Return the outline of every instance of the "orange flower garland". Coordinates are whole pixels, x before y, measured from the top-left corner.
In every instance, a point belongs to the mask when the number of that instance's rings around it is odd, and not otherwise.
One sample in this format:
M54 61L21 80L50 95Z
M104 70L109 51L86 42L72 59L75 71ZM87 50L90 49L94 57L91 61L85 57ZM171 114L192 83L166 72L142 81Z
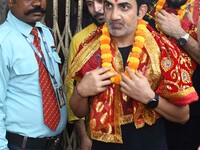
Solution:
M142 52L142 48L144 47L145 37L147 29L146 26L147 22L141 19L139 19L137 23L137 26L134 41L131 52L130 53L127 62L128 65L132 70L134 72L136 71L139 65L140 61L140 56ZM107 27L105 23L102 29L102 34L100 38L101 60L102 58L102 67L110 66L112 67L111 71L115 72L115 70L112 66L112 58L111 45L111 41L109 32ZM111 77L111 82L117 84L119 84L121 80L121 75L119 74L115 75L117 76ZM125 73L128 77L128 74L125 70Z
M177 10L177 13L180 20L182 20L182 19L184 16L186 12L186 9L185 9L188 3L190 3L191 0L187 0L187 2L183 5L181 6L179 10ZM166 2L166 0L158 0L157 4L156 2L155 15L159 12L157 11L161 10L163 8ZM158 30L158 26L156 22L156 27Z

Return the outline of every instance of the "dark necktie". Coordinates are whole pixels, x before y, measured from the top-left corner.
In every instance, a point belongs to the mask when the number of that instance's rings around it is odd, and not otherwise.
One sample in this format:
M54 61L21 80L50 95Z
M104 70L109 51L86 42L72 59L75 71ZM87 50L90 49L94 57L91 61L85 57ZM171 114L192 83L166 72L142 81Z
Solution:
M35 54L39 67L39 80L42 93L43 108L44 122L51 130L55 131L59 123L60 119L60 113L57 100L56 95L54 91L50 77L47 70L40 59L37 54ZM40 37L39 39L37 28L33 28L31 32L32 35L34 35L34 41L33 43L38 50L44 59L44 56L41 49L40 42Z

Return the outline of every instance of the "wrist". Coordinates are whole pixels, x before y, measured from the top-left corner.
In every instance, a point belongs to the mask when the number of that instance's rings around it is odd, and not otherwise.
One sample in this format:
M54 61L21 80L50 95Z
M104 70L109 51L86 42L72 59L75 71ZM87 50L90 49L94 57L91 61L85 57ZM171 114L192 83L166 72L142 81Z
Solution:
M155 93L155 96L153 98L149 99L147 103L146 102L146 107L149 109L154 109L158 107L159 101L159 95Z
M74 87L76 92L79 97L83 98L87 98L87 96L83 94L82 90L80 88L79 84Z
M185 46L187 43L189 38L189 34L187 32L185 35L181 36L178 40L178 44L181 46Z
M186 35L188 33L186 31L182 29L182 30L179 31L174 34L174 38L177 40Z
M149 100L150 99L151 99L155 96L155 92L152 90L153 91L149 92L147 97L146 97L144 102L142 103L147 104Z

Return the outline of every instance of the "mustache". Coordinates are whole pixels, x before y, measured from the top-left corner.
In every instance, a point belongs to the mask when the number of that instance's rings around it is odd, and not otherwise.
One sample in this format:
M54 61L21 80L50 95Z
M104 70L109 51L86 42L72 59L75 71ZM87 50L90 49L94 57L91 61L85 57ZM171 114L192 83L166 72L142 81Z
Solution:
M31 9L25 12L24 15L30 15L30 14L39 12L44 14L45 12L46 14L46 10L41 7L36 7L33 9Z
M104 13L96 13L94 16L94 18L96 18L100 16L104 16Z
M124 22L122 21L113 21L109 20L108 23L108 24L112 26L113 25L118 24L123 26L124 24Z

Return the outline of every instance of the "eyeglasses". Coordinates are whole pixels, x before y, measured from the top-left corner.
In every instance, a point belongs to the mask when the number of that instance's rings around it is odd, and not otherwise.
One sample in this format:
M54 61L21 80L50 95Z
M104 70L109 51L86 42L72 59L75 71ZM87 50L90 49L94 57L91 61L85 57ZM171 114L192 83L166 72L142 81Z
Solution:
M187 4L186 9L186 14L189 20L192 24L197 25L197 23L199 19L199 16L200 12L199 14L200 8L200 2L195 2Z

